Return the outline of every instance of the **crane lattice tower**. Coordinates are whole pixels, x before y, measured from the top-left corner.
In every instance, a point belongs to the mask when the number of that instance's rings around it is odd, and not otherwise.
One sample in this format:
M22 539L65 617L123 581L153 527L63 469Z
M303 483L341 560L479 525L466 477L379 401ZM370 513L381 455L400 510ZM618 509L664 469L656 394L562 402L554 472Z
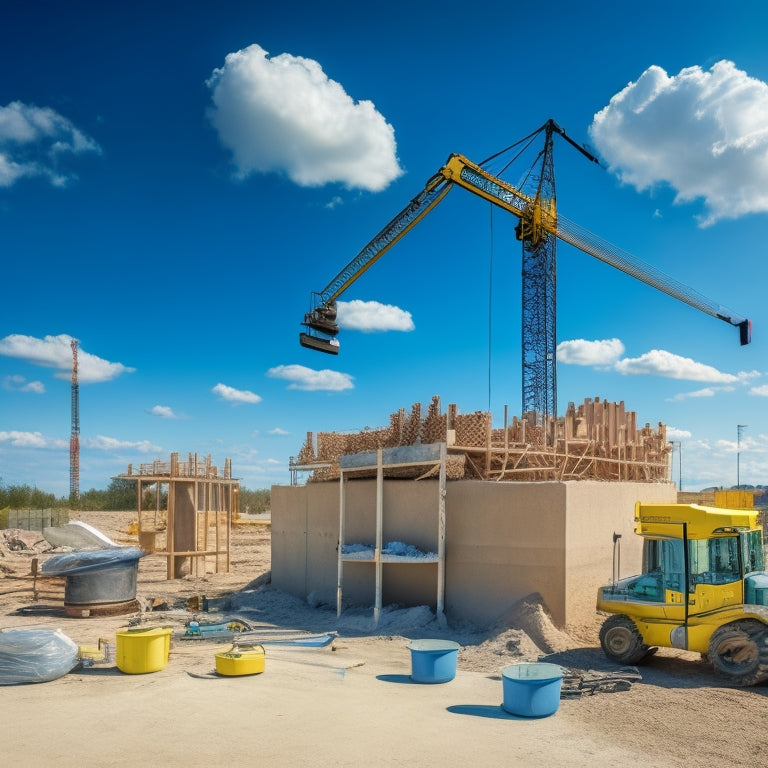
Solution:
M78 342L74 338L71 343L73 358L71 389L71 426L70 449L70 501L73 502L79 499L80 469L79 442L79 393L78 370Z

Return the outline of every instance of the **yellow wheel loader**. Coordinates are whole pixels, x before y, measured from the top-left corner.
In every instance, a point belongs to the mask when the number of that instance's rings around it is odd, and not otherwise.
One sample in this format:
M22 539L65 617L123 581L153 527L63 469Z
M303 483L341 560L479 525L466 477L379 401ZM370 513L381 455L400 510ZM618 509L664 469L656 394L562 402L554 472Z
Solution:
M765 571L762 529L757 511L716 508L690 504L645 504L638 502L635 506L635 533L643 537L642 574L619 579L617 572L612 583L598 590L597 611L611 614L600 629L600 645L608 657L623 665L638 664L661 647L678 648L700 653L710 660L716 671L742 687L768 681L768 575ZM616 549L620 537L614 536L614 567L617 562Z

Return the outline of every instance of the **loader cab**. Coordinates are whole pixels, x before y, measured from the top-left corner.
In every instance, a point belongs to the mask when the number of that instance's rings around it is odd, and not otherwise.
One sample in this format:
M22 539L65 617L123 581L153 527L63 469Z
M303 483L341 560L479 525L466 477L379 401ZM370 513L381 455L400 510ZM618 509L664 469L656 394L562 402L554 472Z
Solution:
M646 536L643 541L642 574L622 579L611 586L603 588L603 599L618 599L633 602L680 604L687 586L687 593L690 597L701 591L702 599L698 603L702 608L711 607L710 586L738 585L736 590L732 586L723 597L727 602L745 602L741 584L745 579L748 584L757 579L760 587L766 587L766 598L768 598L768 583L764 584L764 558L761 531L726 529L714 531L711 537L700 539L688 538L686 524L674 523L669 526L669 536ZM761 601L750 599L752 603L766 604ZM692 600L692 607L698 604Z

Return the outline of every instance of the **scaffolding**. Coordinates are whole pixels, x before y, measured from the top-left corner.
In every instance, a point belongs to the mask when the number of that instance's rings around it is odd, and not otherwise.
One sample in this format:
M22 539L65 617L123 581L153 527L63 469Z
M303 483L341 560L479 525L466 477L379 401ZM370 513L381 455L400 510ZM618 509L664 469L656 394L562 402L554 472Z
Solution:
M239 480L231 476L231 460L227 457L222 474L212 462L210 455L201 461L196 454L189 454L187 462L180 462L178 453L171 453L170 462L157 461L139 466L137 471L131 464L119 478L137 482L137 504L139 545L148 553L164 554L167 559L167 578L172 579L190 575L198 576L207 573L210 565L215 573L230 572L230 536L232 521L237 517L239 506ZM154 502L154 509L144 509L144 496Z
M331 432L309 433L297 457L291 458L289 466L294 484L297 472L310 472L308 483L339 479L339 458L346 455L399 446L445 442L447 446L446 471L449 480L474 479L498 481L591 480L627 482L669 482L671 477L671 444L667 441L665 424L638 426L636 412L625 409L625 404L588 399L578 406L570 402L564 417L550 419L539 425L534 412L510 420L505 406L503 428L493 428L491 412L459 413L456 405L449 405L445 413L441 412L439 396L434 396L425 417L421 418L421 404L415 403L407 416L404 408L390 415L390 427L349 434Z

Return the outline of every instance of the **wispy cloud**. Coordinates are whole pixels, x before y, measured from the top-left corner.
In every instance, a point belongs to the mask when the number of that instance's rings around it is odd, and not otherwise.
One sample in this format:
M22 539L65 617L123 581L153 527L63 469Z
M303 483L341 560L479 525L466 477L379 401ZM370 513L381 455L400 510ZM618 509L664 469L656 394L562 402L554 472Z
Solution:
M365 332L392 331L411 331L415 328L411 313L395 306L372 301L353 300L348 302L341 301L337 303L337 321L340 327L347 330L357 330Z
M277 427L268 431L268 434L278 436L286 436L291 433L281 428Z
M42 339L19 334L13 334L0 339L0 355L20 359L32 365L56 369L61 372L55 374L55 378L70 379L73 365L73 355L71 347L72 337L64 334L56 336L46 336ZM134 372L135 368L127 367L120 363L113 363L88 353L81 346L78 350L78 377L81 384L95 383L113 380L124 373Z
M735 387L729 386L725 386L721 387L707 387L694 391L676 394L675 396L667 399L670 402L677 402L692 399L714 397L718 392L733 391Z
M171 407L167 406L156 405L148 411L153 415L165 419L171 419L171 420L179 418L174 412Z
M676 191L675 202L679 204L701 199L706 213L699 219L702 227L723 219L734 219L746 214L768 212L768 164L765 159L768 148L768 85L738 69L731 61L721 60L705 71L698 66L690 66L671 76L659 66L652 66L610 99L610 103L595 115L590 131L593 142L614 173L640 191L664 184Z
M24 177L42 177L55 186L64 186L75 177L61 168L62 158L67 155L78 155L86 153L101 154L101 149L97 143L81 131L69 120L50 108L36 106L14 101L0 108L0 187L10 187Z
M39 381L27 381L26 378L20 375L9 375L4 377L3 384L4 388L8 390L20 392L31 392L37 394L42 394L46 391L44 385Z
M330 79L316 60L284 53L270 58L268 52L256 43L246 48L226 55L224 66L214 70L207 82L214 105L207 113L223 145L232 153L238 176L245 177L253 173L285 172L292 181L302 186L320 186L339 181L350 188L380 191L403 173L397 160L394 130L369 100L355 101L339 83Z
M353 377L348 374L333 371L328 369L320 370L315 370L299 365L283 365L269 369L267 375L273 378L283 379L291 382L287 388L311 391L319 390L340 391L353 388Z
M95 450L111 452L117 451L134 450L144 454L153 453L158 454L163 448L148 441L127 441L101 435L93 437L86 437L81 440L81 447Z
M261 402L262 398L259 395L247 390L239 390L221 383L219 383L212 388L212 392L217 395L223 400L231 402L235 404L253 404Z
M67 447L69 445L68 441L55 438L48 437L39 432L9 431L0 431L0 444L5 443L17 448L30 448L59 449Z

